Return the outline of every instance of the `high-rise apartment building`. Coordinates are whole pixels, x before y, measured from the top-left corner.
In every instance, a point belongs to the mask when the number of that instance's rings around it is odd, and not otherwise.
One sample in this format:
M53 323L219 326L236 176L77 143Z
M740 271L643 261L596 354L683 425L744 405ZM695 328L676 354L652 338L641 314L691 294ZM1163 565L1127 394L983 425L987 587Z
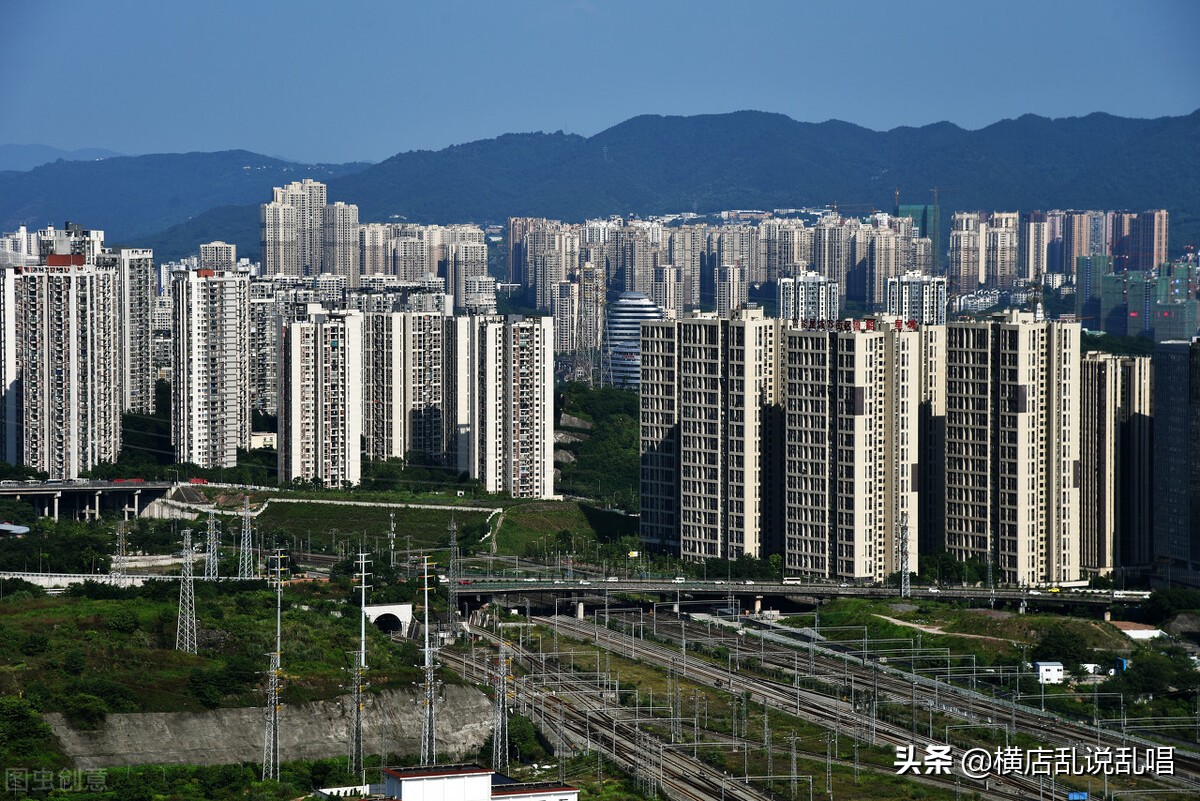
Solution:
M775 539L779 526L778 415L776 370L779 321L764 317L761 309L741 309L723 317L712 314L691 315L676 321L649 322L642 325L641 452L642 537L647 541L678 546L684 559L763 557L780 549Z
M299 276L303 274L299 251L298 216L296 209L284 201L275 201L260 205L260 232L262 273L267 276L283 275L292 276Z
M250 281L246 274L230 270L201 270L175 272L172 288L174 311L171 429L176 461L208 468L236 467L238 449L249 449L251 424L250 359Z
M1019 226L1017 279L1039 284L1048 270L1049 227L1045 214L1040 212L1021 213Z
M102 249L94 259L99 266L113 269L117 274L118 298L118 374L123 410L147 414L154 412L154 377L152 367L152 330L151 311L157 280L153 251L149 249Z
M574 354L577 347L578 334L580 287L577 282L566 280L556 285L552 301L552 313L555 337L553 350L556 355Z
M640 293L626 292L621 295L616 302L607 305L604 352L605 370L614 386L636 389L640 376L640 326L643 321L662 319L662 312L649 298Z
M21 375L22 463L55 479L72 479L102 462L115 462L120 449L122 398L120 346L119 279L115 265L88 264L86 254L47 254L44 265L25 267L15 280L16 325L15 340Z
M321 272L346 277L349 287L353 288L359 286L361 265L358 206L339 201L322 208L322 243L323 251Z
M393 229L391 225L380 223L360 224L358 232L360 263L359 273L364 276L392 274L392 253Z
M1153 356L1153 438L1153 554L1159 576L1173 584L1184 583L1200 587L1200 432L1200 340L1171 340L1158 343Z
M1085 354L1081 363L1081 398L1080 547L1081 570L1087 575L1108 575L1117 567L1146 566L1151 562L1151 517L1153 486L1151 479L1153 421L1151 363L1150 357L1126 357L1094 352Z
M984 259L983 238L986 233L986 227L978 213L954 212L951 225L948 276L956 294L966 294L976 291L984 279Z
M446 319L445 391L449 410L446 416L448 461L453 467L482 482L487 491L505 493L513 497L548 498L554 497L553 434L553 319L549 318L493 317L455 317Z
M836 283L815 272L805 272L792 277L783 277L778 280L777 291L777 309L779 319L787 321L818 320L836 320L839 315L839 289Z
M945 325L947 304L947 282L945 276L932 276L914 271L910 271L901 276L889 279L887 287L887 297L886 312L887 316L907 320L914 320L923 325Z
M728 316L732 311L744 307L748 300L748 283L746 277L746 271L743 267L726 264L717 268L715 281L716 293L716 311L719 316Z
M325 184L308 179L273 189L273 202L286 204L294 208L296 253L300 271L294 274L318 275L327 271L323 265L324 247L324 210L327 203L327 189Z
M990 287L1004 289L1011 288L1016 282L1020 274L1019 221L1020 214L1013 212L996 212L990 216L986 229L982 237L983 247L985 283Z
M1168 211L1160 209L1140 212L1137 217L1135 258L1129 268L1140 271L1149 271L1166 264L1168 260L1169 216Z
M487 245L481 241L462 241L447 244L447 294L454 296L454 308L461 312L467 311L467 280L487 277Z
M786 574L835 577L874 583L901 569L904 560L900 543L907 542L909 571L916 571L921 510L918 494L924 443L919 439L922 404L925 333L914 326L871 320L840 325L833 331L786 329L780 356L783 406L784 558Z
M278 363L279 301L276 295L276 282L270 278L254 278L249 284L249 325L247 343L249 354L249 400L252 411L274 416L278 413Z
M340 487L359 483L361 476L361 442L363 423L362 327L364 315L355 311L331 311L311 303L299 319L282 319L279 337L279 386L278 462L280 482L318 482L327 487Z
M662 312L665 319L677 319L681 316L683 309L683 289L679 273L673 265L665 265L654 270L654 281L652 285L652 299Z
M1080 331L1079 324L1035 320L1033 315L1012 311L983 322L950 324L947 328L946 359L946 549L958 559L993 563L998 582L1023 585L1075 580L1079 577Z
M441 314L392 312L366 314L363 323L363 431L367 458L373 460L408 458L410 454L418 454L430 463L439 465L446 457L445 426L446 403L444 395L443 373L445 358L443 318Z
M17 268L11 263L5 263L5 251L0 251L0 459L9 464L20 464L22 459L21 440L21 388L18 362L16 286ZM20 265L25 263L24 255L18 252Z
M214 271L230 271L235 269L237 265L237 258L236 245L219 241L215 241L199 245L199 268Z

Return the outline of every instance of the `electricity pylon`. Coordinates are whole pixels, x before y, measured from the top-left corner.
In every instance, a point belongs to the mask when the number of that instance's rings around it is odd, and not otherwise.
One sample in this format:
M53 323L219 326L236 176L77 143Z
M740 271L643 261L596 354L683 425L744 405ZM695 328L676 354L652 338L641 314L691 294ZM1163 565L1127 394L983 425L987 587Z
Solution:
M220 535L219 526L216 520L214 512L210 511L208 519L206 543L205 580L216 580L219 574L218 561L220 542Z
M281 706L280 692L282 675L281 662L281 607L282 585L282 553L277 550L275 555L276 625L276 637L275 650L269 655L270 659L269 663L262 777L264 781L270 779L279 780L279 722Z
M194 654L197 652L197 639L193 577L193 553L191 535L191 529L183 530L183 562L178 616L177 617L177 630L176 649Z

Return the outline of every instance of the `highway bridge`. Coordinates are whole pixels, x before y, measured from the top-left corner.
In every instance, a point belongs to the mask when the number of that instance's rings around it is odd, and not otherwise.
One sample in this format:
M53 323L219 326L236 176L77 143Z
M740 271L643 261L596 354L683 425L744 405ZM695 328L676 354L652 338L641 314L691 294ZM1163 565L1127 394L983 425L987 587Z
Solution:
M103 480L77 479L73 480L27 481L6 480L0 482L0 497L26 501L31 504L39 515L57 520L62 516L74 519L97 519L111 515L127 519L138 516L152 502L165 496L175 488L189 486L178 482L131 479Z

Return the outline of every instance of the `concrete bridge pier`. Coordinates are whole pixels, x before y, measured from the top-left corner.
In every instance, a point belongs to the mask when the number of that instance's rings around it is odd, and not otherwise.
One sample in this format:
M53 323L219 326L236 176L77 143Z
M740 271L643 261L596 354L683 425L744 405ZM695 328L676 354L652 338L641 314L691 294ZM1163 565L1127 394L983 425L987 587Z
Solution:
M756 594L754 604L754 614L759 615L762 611L762 602L763 596Z
M576 601L576 610L575 615L576 619L581 621L585 619L585 610L583 601Z

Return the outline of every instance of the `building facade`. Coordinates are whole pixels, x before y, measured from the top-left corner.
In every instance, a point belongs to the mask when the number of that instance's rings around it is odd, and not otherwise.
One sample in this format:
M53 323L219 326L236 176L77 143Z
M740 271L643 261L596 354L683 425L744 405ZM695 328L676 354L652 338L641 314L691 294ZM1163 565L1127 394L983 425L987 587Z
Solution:
M172 290L174 309L171 430L176 462L194 464L206 468L236 467L238 450L250 448L251 412L249 335L250 331L250 282L248 276L231 271L201 270L175 272Z

